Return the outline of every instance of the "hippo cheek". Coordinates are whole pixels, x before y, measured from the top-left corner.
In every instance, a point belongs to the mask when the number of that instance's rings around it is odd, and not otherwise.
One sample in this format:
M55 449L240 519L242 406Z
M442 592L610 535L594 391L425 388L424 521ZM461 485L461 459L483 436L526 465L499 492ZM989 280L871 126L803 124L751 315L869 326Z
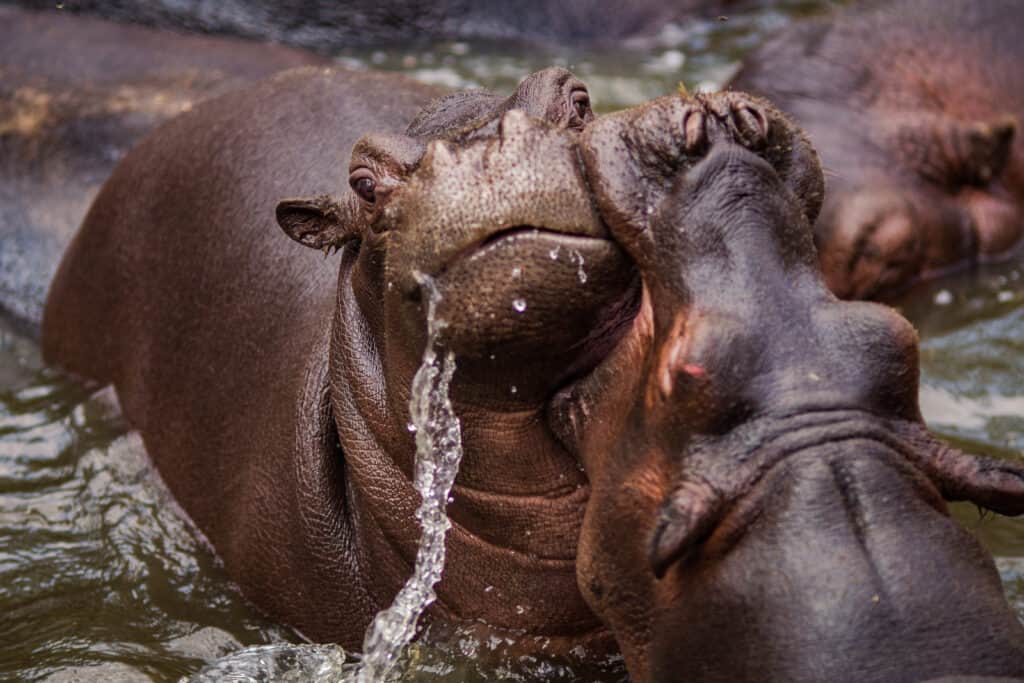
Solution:
M444 337L446 346L455 352L463 378L477 377L485 384L507 384L510 393L523 400L543 399L567 379L586 371L607 354L632 316L638 288L635 270L623 251L611 240L524 228L503 232L470 254L457 258L435 278L441 298L436 314L446 322Z

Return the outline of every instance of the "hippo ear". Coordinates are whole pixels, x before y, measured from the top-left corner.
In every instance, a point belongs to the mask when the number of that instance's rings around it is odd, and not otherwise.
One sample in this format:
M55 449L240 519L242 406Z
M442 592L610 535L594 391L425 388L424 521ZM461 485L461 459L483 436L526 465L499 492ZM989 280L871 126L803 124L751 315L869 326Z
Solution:
M281 200L276 208L276 217L278 223L289 237L303 245L329 253L331 249L337 250L346 242L357 236L357 231L348 211L326 194L312 198L288 199Z

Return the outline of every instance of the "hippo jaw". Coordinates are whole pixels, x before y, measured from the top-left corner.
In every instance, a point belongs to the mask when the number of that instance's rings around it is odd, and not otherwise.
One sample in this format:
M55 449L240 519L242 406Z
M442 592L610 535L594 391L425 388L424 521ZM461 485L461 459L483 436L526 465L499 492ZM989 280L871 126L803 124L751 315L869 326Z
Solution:
M846 603L822 612L811 587L846 592L880 565L900 562L898 542L927 538L930 544L915 556L914 568L926 566L936 557L957 556L956 570L933 572L946 588L915 592L914 582L900 577L895 604L920 607L962 579L984 596L977 610L961 600L945 614L999 631L999 642L978 644L998 665L963 670L1008 672L1024 651L1024 634L1003 601L990 559L947 518L942 498L971 500L1014 515L1024 511L1024 471L962 455L934 441L923 427L917 405L917 336L907 322L878 305L837 302L822 283L810 234L821 191L820 168L805 139L766 103L729 93L710 97L661 101L596 121L583 135L584 156L602 215L636 263L643 282L643 301L629 332L597 369L564 391L549 414L554 429L583 462L591 487L576 563L580 591L615 634L634 680L677 680L683 670L695 680L842 680L816 674L848 675L845 668L822 667L772 620L771 610L787 607L792 630L806 625L825 653L853 642L858 657L871 657L872 637L904 638L920 647L921 656L893 650L882 675L855 680L900 680L916 674L959 673L952 654L941 659L946 643L913 619L897 622ZM865 557L864 544L887 538L846 574L829 575L831 565L800 547L811 539L840 544L835 552ZM871 638L852 638L850 613L872 626ZM914 513L906 524L887 524L886 505ZM732 640L759 655L738 663L727 648ZM834 517L832 525L819 524L811 512L817 506ZM927 624L943 610L917 611ZM772 562L790 575L772 576ZM804 560L786 565L791 554Z

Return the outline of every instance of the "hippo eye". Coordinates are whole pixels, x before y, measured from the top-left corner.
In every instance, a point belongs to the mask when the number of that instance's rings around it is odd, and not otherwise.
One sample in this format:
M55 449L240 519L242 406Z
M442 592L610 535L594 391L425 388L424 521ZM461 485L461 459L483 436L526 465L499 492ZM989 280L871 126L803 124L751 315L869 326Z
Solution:
M588 121L592 118L589 95L585 90L578 89L573 91L570 98L570 102L575 116L578 120L573 122L576 126L580 126Z
M360 169L352 174L349 181L352 189L362 200L369 204L375 203L376 199L375 191L376 187L376 181L369 172L364 169Z

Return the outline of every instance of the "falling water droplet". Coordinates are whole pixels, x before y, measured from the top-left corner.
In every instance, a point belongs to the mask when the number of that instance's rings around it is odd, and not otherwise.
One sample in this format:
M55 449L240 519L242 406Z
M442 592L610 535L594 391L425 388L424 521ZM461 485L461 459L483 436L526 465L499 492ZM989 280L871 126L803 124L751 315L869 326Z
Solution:
M515 280L516 279L520 278L522 274L522 270L521 267L517 266L512 269L512 276Z
M518 392L518 389L516 385L510 385L510 393L515 394Z
M515 609L516 609L516 613L520 615L524 614L525 610L525 608L521 605L517 605Z
M952 293L948 290L943 289L936 294L934 298L934 302L938 305L948 305L953 302L953 297Z
M416 428L416 450L413 484L423 500L415 515L422 528L413 574L400 591L389 608L378 613L365 634L363 649L364 655L354 679L358 683L374 683L386 680L405 647L413 638L420 615L436 598L434 586L440 580L445 558L445 534L452 525L444 510L462 457L461 427L448 395L449 386L455 370L454 354L450 351L442 356L437 351L440 334L446 324L436 316L436 308L441 297L430 277L413 272L428 301L427 320L428 338L421 365L413 379L409 404L411 421Z
M517 298L512 302L512 306L515 311L519 313L524 312L527 308L527 302L521 298Z
M654 207L650 205L646 207L646 214L651 216L654 212Z
M560 253L560 248L561 247L557 246L550 250L548 254L551 260L558 260Z
M408 423L407 424L407 430L411 433L416 433L418 429L418 428L414 423L410 422Z

